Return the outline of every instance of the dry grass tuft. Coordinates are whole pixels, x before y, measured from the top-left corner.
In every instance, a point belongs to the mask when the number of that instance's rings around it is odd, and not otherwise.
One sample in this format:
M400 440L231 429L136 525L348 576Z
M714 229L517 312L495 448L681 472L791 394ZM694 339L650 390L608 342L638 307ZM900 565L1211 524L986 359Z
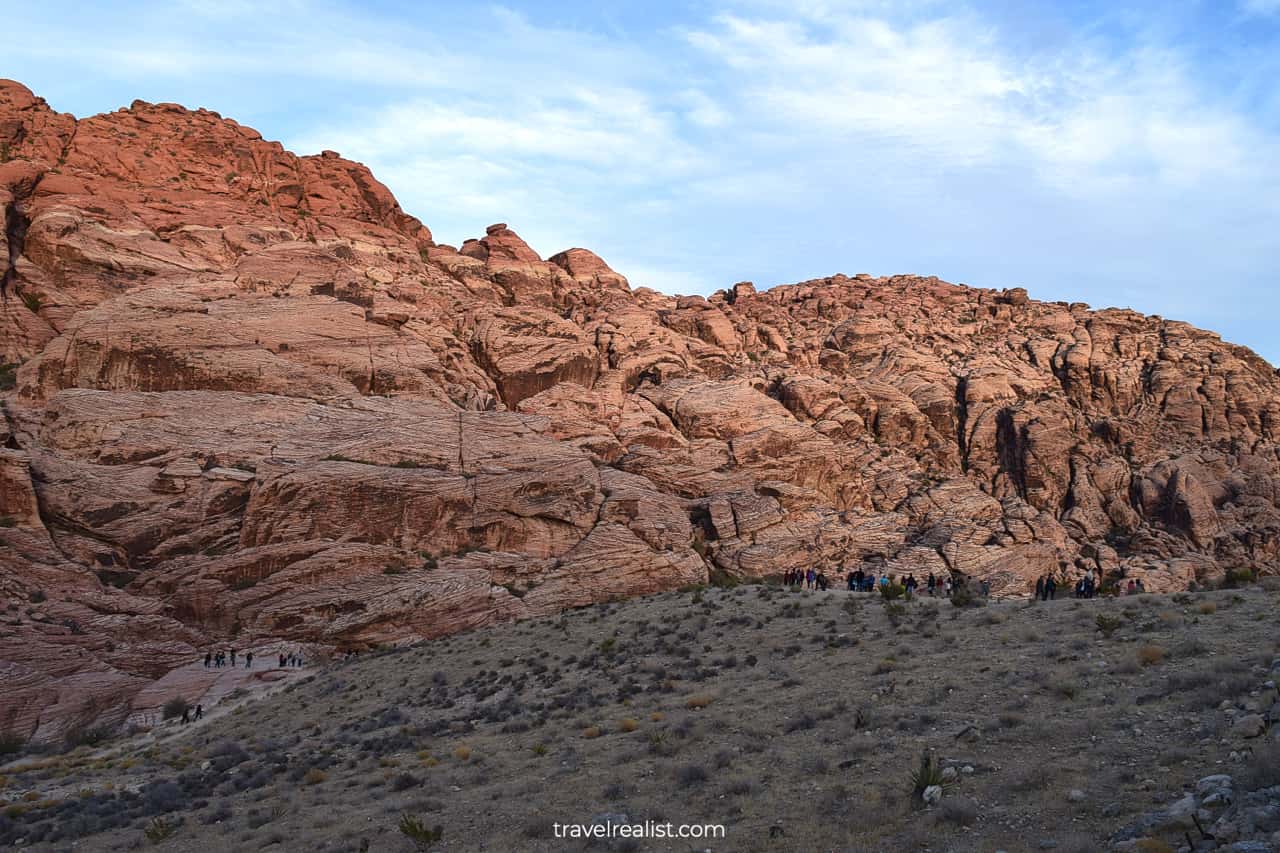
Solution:
M697 694L689 697L686 701L686 707L690 709L703 709L710 705L714 700L712 696L708 694Z
M1158 645L1149 644L1140 647L1137 652L1137 658L1139 663L1143 666L1150 666L1160 664L1166 659L1167 653L1166 649Z

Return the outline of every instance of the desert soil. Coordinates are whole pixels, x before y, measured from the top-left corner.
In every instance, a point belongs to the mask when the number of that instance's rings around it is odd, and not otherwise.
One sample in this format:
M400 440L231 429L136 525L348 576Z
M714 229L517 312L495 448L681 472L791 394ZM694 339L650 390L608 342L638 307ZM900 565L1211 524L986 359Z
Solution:
M1213 773L1256 774L1275 752L1276 731L1247 739L1233 721L1256 710L1265 714L1280 694L1263 685L1280 677L1279 587L1042 603L1009 600L962 608L942 599L917 598L891 614L878 595L799 591L753 585L680 591L494 627L319 667L267 694L240 696L199 724L164 723L152 731L60 755L26 756L0 769L0 796L6 801L0 841L40 850L375 850L413 850L397 824L405 813L444 831L432 850L578 850L1087 851L1111 849L1113 834ZM587 842L554 838L553 824L602 822L624 820L725 825L724 840ZM939 803L927 807L912 795L911 773L926 752L956 777Z

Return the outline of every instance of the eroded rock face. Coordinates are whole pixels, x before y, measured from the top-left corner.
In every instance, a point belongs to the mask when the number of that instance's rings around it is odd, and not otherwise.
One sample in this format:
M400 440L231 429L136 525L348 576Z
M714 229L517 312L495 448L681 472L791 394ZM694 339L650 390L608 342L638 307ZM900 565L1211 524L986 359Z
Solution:
M923 277L834 277L760 291L745 281L710 297L669 297L629 282L584 248L542 257L503 223L457 249L437 244L366 169L331 152L300 158L216 113L143 103L82 121L55 112L19 84L0 80L0 199L6 224L0 252L0 362L21 363L14 388L0 397L0 586L9 608L0 635L0 727L53 738L72 726L121 720L165 698L146 686L211 645L291 641L322 650L403 641L706 580L712 572L755 578L797 567L968 575L989 580L996 594L1024 594L1042 573L1140 576L1153 591L1215 581L1230 569L1275 572L1280 561L1280 378L1258 356L1184 324L1122 310L1032 301L1024 290L982 291Z

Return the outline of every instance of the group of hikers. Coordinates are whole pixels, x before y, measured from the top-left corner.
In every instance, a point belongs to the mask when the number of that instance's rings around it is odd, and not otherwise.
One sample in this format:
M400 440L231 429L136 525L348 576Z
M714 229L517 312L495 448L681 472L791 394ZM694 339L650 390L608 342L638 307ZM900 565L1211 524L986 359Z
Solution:
M184 705L182 713L181 722L183 725L202 719L204 713L202 704L197 704L193 710L188 706Z
M1090 568L1074 584L1074 597L1078 599L1094 599L1101 592L1106 592L1102 589L1101 578ZM1045 601L1056 599L1058 582L1052 574L1038 577L1035 584L1034 595L1035 599ZM1124 587L1117 586L1110 589L1117 594L1123 593L1127 595L1142 594L1146 592L1145 586L1141 578L1130 578Z
M879 589L900 586L907 595L916 595L922 584L911 572L900 579L895 574L868 572L858 569L847 574L846 579L847 590L855 592L873 592ZM830 583L823 569L788 569L783 576L783 584L790 588L799 588L823 591L829 589ZM964 580L956 581L950 576L936 576L930 572L924 583L925 595L950 597ZM980 592L984 597L990 594L989 582L980 581Z
M963 576L929 574L923 583L911 573L900 577L892 573L858 570L846 573L846 588L852 592L875 592L899 585L907 596L922 594L932 597L952 597L957 591L962 589L985 598L990 596L990 583L986 580L977 581L976 588ZM1114 585L1103 586L1101 574L1089 568L1074 583L1074 598L1091 599L1105 593L1134 595L1147 592L1141 578L1130 578L1126 585L1118 581ZM786 569L782 580L785 587L823 591L830 589L830 581L822 568ZM1034 589L1034 599L1044 601L1055 600L1059 586L1067 582L1050 573L1036 578Z
M784 586L809 589L825 590L829 588L829 580L823 571L810 568L806 571L801 569L787 570L784 574Z
M204 668L236 667L237 663L237 650L233 648L225 651L221 650L207 652L204 658ZM300 653L282 653L278 657L278 668L294 667L299 668L304 665L303 658ZM244 668L251 669L255 655L251 649L243 654Z

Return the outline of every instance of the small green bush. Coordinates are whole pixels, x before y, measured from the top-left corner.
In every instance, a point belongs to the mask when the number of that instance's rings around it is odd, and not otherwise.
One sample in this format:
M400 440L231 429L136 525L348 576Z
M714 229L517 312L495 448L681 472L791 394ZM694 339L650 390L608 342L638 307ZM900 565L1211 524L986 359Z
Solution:
M894 582L888 584L880 585L879 590L883 599L892 601L902 597L907 593L905 587L898 583Z
M1104 636L1109 638L1114 632L1124 624L1124 620L1119 617L1103 613L1098 613L1095 618L1095 623L1098 629L1102 632Z

